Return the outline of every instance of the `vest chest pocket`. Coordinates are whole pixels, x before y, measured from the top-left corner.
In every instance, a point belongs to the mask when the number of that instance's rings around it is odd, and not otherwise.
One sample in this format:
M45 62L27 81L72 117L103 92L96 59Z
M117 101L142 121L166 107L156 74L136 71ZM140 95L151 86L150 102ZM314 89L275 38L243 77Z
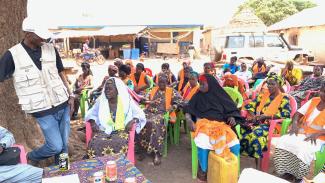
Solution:
M60 77L58 73L57 69L51 69L51 67L48 71L48 73L50 80L55 80L60 79Z
M47 106L46 101L46 99L44 93L40 92L41 93L37 93L31 94L27 96L20 96L19 99L19 103L24 111L35 110L45 108Z
M68 98L68 94L66 90L62 87L55 87L57 88L53 88L53 93L56 100L56 102L62 102L67 100Z
M27 75L28 81L28 85L30 86L41 85L41 79L39 74L37 73L31 73Z
M15 83L16 87L21 88L25 88L29 86L28 81L28 79L26 75L16 75L15 78Z

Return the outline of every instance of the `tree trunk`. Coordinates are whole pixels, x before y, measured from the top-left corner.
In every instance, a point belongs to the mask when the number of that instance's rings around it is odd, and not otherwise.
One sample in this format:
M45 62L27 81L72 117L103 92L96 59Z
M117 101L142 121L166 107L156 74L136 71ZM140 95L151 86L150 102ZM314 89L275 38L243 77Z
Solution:
M35 121L32 117L28 117L21 109L20 105L18 105L18 99L14 88L12 78L0 83L0 125L6 128L13 133L16 141L16 143L22 144L29 150L41 145L43 141L43 137L40 129ZM26 17L27 11L27 0L1 0L0 13L1 11L0 20L0 54L3 55L8 49L21 41L23 37L22 26L22 20Z

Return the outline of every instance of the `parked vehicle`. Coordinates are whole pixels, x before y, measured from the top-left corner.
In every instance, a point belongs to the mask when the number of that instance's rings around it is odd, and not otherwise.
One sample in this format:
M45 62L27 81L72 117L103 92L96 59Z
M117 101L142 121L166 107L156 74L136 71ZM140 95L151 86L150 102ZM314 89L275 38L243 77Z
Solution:
M299 60L300 56L301 55L309 61L313 61L314 57L310 51L290 45L288 43L284 38L282 34L279 35L274 33L232 33L234 34L219 37L217 41L219 45L224 45L220 48L222 52L221 60L229 62L231 57L235 56L240 59L241 58L245 58L250 60L254 60L260 57L264 57L265 60L272 61L280 63L284 63L288 60Z

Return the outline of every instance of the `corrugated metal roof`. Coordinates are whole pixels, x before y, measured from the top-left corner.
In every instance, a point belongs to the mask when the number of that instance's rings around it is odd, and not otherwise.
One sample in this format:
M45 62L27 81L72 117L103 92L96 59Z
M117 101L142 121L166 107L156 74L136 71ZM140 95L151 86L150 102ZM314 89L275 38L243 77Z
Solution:
M64 30L61 32L56 34L55 38L78 37L97 36L108 36L121 35L132 34L136 34L140 32L146 28L146 26L113 26L111 27L105 27L99 30Z
M306 9L287 18L283 20L268 27L268 31L286 29L296 27L301 27L314 26L325 25L325 6L317 6L317 7Z

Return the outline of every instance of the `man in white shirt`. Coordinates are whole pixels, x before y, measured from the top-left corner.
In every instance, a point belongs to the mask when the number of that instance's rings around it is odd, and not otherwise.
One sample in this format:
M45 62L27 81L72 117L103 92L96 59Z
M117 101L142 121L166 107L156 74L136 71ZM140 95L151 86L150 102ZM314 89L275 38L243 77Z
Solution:
M241 70L236 72L235 74L237 77L242 79L247 82L252 78L252 74L251 72L247 70L247 65L244 63L242 63L241 66Z

